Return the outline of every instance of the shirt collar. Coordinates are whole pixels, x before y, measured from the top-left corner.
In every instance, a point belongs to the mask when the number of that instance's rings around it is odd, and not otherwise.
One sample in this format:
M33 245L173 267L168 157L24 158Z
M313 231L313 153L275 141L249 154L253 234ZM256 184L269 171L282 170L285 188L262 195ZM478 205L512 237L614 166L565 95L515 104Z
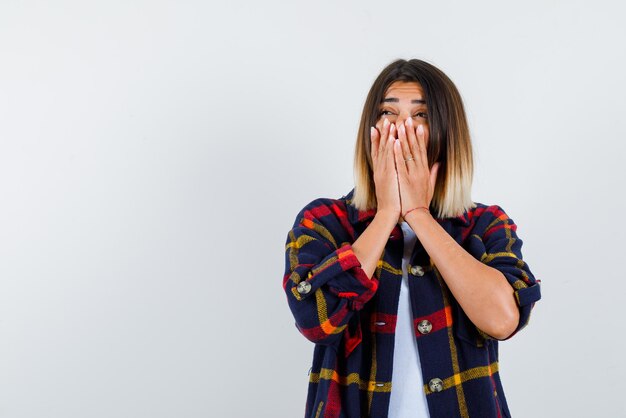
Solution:
M341 198L345 200L348 214L348 219L352 225L369 221L374 217L377 211L375 208L364 211L358 210L352 203L352 199L354 192L354 188L347 194ZM461 215L456 217L446 218L434 218L440 223L448 221L463 227L471 225L471 215L467 210Z

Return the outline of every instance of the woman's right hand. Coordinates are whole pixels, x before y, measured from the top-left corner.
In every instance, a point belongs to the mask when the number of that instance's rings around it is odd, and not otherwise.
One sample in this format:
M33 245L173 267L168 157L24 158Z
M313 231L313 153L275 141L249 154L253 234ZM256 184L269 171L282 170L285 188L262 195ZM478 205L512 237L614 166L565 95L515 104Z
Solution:
M377 212L383 212L394 217L394 220L399 218L401 213L401 205L397 171L395 165L394 146L396 131L395 125L390 123L385 117L383 120L378 122L375 128L371 127L371 155L373 163L373 173L377 203Z

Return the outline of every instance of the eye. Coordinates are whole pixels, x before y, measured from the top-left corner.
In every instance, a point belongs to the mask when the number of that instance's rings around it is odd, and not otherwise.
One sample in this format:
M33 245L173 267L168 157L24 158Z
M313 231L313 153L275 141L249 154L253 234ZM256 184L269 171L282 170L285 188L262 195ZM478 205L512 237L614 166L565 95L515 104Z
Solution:
M379 112L379 116L388 115L388 114L392 114L394 113L389 110L382 110Z
M414 117L421 117L425 119L428 119L428 116L426 112L421 112L417 113Z

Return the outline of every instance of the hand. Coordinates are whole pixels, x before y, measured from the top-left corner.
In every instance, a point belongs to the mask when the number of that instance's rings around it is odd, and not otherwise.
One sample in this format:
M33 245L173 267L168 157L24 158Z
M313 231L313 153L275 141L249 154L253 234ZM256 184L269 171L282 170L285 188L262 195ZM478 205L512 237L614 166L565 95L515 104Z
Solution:
M383 121L379 121L376 126L371 128L371 154L373 165L373 173L377 202L377 212L386 212L395 219L399 218L401 207L397 172L395 166L393 144L397 140L394 136L395 130L395 125L391 124L385 117Z
M427 141L427 132L422 124L415 127L412 119L408 118L398 127L399 139L394 142L394 153L398 176L399 187L401 199L401 213L403 217L409 209L421 206L429 208L434 192L439 163L435 163L429 170L426 147Z

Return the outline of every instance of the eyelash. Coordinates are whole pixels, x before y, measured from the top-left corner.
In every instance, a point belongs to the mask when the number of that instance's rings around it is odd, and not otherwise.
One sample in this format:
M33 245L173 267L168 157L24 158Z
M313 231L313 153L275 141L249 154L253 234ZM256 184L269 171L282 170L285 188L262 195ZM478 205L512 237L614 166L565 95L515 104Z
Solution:
M427 120L428 116L426 112L418 112L414 117L416 116L423 115L422 117L426 118ZM384 115L386 111L387 112L392 112L388 110L383 110L379 112L379 117Z

